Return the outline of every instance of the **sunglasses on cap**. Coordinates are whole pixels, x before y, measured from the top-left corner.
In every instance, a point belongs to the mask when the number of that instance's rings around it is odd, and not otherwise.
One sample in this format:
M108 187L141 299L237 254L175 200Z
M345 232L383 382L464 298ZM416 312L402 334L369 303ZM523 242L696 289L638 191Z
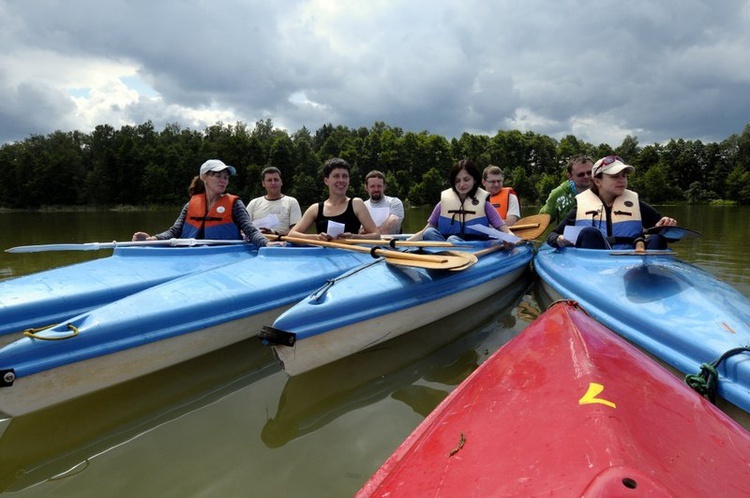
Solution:
M625 164L624 159L617 155L608 155L603 158L595 164L592 171L594 176L600 173L602 169L606 166L618 161Z
M614 163L615 161L619 161L623 163L625 163L625 162L620 156L616 155L611 155L604 157L601 161L601 162L600 166L607 165Z

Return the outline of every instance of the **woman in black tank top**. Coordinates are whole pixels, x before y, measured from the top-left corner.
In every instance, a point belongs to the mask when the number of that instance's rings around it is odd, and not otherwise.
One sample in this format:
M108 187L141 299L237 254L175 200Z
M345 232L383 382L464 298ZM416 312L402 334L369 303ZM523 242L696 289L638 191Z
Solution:
M301 219L290 231L289 236L329 241L335 238L362 238L366 239L379 238L380 234L362 199L357 197L349 198L347 192L349 185L350 166L343 159L333 158L325 162L323 168L324 180L329 192L329 197L325 200L312 205L306 210ZM343 226L343 233L332 236L330 232L337 233L330 221ZM309 229L315 225L316 234L307 233ZM358 233L361 227L365 230L362 234Z

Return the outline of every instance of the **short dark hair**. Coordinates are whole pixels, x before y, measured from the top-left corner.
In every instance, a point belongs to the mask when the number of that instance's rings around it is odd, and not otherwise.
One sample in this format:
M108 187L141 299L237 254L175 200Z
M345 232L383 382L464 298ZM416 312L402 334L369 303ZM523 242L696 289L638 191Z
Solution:
M281 172L279 168L272 166L263 169L260 174L261 180L265 179L266 174L278 174L281 178Z
M369 179L374 178L378 178L384 181L385 183L385 175L381 172L377 170L371 170L366 176L364 181L365 185L366 185Z
M328 178L334 169L343 169L347 170L347 172L351 173L351 168L347 161L343 159L339 158L332 158L324 162L323 168L323 177Z
M591 162L593 164L594 161L588 155L582 154L573 155L569 160L567 164L567 171L569 174L572 173L573 166L576 164L581 163Z
M502 176L504 180L504 174L502 170L499 166L493 165L488 165L483 171L482 176L482 180L486 180L489 175L492 174L496 174Z

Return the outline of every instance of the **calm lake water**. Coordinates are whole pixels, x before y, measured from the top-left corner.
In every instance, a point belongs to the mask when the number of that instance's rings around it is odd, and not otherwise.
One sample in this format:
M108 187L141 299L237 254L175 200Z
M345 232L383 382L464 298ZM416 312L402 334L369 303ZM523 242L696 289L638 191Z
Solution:
M532 274L502 293L470 309L388 343L365 358L346 359L291 379L275 363L269 350L253 339L133 382L12 421L0 440L0 490L3 494L26 497L71 496L123 497L128 496L283 496L326 497L351 496L439 402L493 352L523 329L540 313ZM0 213L0 248L33 244L127 240L136 229L153 233L169 226L177 214L177 209L164 212ZM681 258L700 266L750 296L746 250L750 232L750 207L666 206L659 210L678 219L681 225L703 232L701 238L674 244ZM108 255L112 251L23 254L0 253L0 280L56 266ZM405 232L420 230L429 213L427 209L408 210Z

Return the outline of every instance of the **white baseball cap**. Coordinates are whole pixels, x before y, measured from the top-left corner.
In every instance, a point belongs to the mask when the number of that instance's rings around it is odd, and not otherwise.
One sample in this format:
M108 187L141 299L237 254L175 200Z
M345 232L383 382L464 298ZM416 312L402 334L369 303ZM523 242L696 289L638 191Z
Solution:
M230 175L236 175L236 169L232 166L226 165L223 161L216 159L210 159L203 163L200 168L200 176L204 176L206 174L211 171L215 172L222 171L227 169Z

